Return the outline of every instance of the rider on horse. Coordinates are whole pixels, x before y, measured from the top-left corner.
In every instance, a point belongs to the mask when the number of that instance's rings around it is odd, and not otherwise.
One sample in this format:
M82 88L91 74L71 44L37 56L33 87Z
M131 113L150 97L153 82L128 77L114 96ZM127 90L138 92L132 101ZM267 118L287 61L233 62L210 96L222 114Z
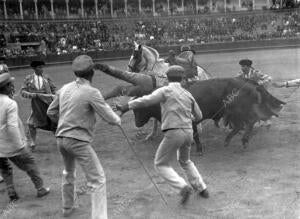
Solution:
M174 50L170 50L169 52L169 56L165 59L165 62L168 62L171 66L173 65L177 65L181 66L186 70L186 74L189 79L193 81L194 80L198 80L198 66L200 66L195 59L194 54L196 53L192 50L184 50L180 55L176 56L176 54Z

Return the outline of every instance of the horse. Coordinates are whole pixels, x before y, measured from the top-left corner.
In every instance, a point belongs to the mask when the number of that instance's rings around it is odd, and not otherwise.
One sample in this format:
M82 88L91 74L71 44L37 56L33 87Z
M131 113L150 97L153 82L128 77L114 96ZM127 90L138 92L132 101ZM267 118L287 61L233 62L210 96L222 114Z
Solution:
M164 84L167 78L165 73L172 64L171 62L167 62L163 59L161 59L157 50L151 47L144 45L139 44L134 41L134 46L135 48L130 58L128 65L128 71L139 73L147 74L151 73L151 74L156 76L156 78L163 80L160 84ZM212 78L212 77L203 67L198 64L195 66L197 73L194 78L188 78L188 81L202 80L206 80ZM190 68L191 65L195 65L194 60L194 53L191 51L184 51L177 57L187 65L181 67ZM147 135L146 140L154 137L157 131L157 126L158 124L156 119L154 119L152 131Z
M135 48L132 55L131 55L128 66L128 71L139 73L139 72L148 74L147 72L151 71L155 73L156 74L162 74L166 72L169 66L169 64L165 62L164 63L164 59L161 59L157 50L151 47L145 45L137 44L134 40L134 46Z

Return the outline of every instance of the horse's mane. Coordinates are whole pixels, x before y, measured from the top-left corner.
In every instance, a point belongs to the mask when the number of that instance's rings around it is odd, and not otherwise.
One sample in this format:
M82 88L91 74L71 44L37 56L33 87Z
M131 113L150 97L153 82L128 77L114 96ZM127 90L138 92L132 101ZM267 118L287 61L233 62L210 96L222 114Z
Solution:
M159 61L159 62L164 60L162 59L161 59L157 50L149 46L145 45L143 45L144 48L149 50L149 52L150 52L154 55L155 59L155 61Z

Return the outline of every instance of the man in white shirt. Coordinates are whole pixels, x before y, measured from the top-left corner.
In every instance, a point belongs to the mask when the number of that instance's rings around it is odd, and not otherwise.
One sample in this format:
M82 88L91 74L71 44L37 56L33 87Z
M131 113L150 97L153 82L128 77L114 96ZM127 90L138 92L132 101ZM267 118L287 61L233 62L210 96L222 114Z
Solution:
M115 125L121 125L121 119L109 106L104 100L99 90L91 85L94 73L94 64L90 56L82 55L75 58L72 64L72 68L77 78L73 81L63 86L57 93L47 112L48 116L54 121L58 121L58 126L56 132L57 142L58 148L62 156L64 164L62 192L63 208L63 216L68 217L73 213L75 201L75 162L79 163L83 170L87 180L87 184L84 190L89 191L92 200L91 203L91 219L107 219L106 179L103 169L96 153L91 145L94 135L96 119L97 114L110 124Z
M171 165L172 161L176 159L177 150L179 153L179 163L185 172L192 187L199 192L199 195L205 198L209 197L207 187L193 162L190 159L190 151L193 140L193 136L192 121L195 120L196 122L202 120L202 113L197 103L189 91L186 90L182 87L181 82L185 82L185 71L183 67L176 65L169 67L166 73L169 83L169 85L157 89L150 94L133 100L124 105L117 105L117 109L123 113L130 109L137 109L160 103L162 116L161 129L164 133L164 137L159 146L156 153L154 162L156 171L168 184L178 191L181 196L181 203L185 205L190 196L192 189L182 177L175 171Z
M26 139L22 123L18 115L18 108L17 104L14 100L10 98L10 94L12 93L14 88L13 83L14 78L11 77L9 73L5 73L0 75L0 146L0 173L4 180L6 184L9 198L11 202L17 201L19 198L15 190L13 182L13 177L12 168L9 162L10 161L16 165L20 169L26 172L31 179L37 190L37 197L42 197L46 195L50 192L50 188L44 188L42 179L34 158L26 149Z

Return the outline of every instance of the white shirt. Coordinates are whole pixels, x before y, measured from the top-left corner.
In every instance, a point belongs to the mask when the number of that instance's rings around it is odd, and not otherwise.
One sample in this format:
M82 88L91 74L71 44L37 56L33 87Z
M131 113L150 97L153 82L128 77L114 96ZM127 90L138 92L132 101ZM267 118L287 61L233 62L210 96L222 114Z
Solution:
M34 83L35 87L39 90L42 88L43 84L43 77L39 75L34 74Z
M18 107L16 101L12 100L6 95L0 94L0 106L1 104L0 111L0 157L12 157L18 155L25 146L26 144L26 139L23 125L18 115Z
M63 86L57 93L53 101L50 105L47 112L48 116L54 121L59 117L56 135L58 137L65 137L74 138L83 141L90 142L93 140L96 121L96 113L106 121L112 124L117 124L121 125L121 119L110 107L104 100L99 90L91 86L90 82L82 78L77 78L77 80Z

